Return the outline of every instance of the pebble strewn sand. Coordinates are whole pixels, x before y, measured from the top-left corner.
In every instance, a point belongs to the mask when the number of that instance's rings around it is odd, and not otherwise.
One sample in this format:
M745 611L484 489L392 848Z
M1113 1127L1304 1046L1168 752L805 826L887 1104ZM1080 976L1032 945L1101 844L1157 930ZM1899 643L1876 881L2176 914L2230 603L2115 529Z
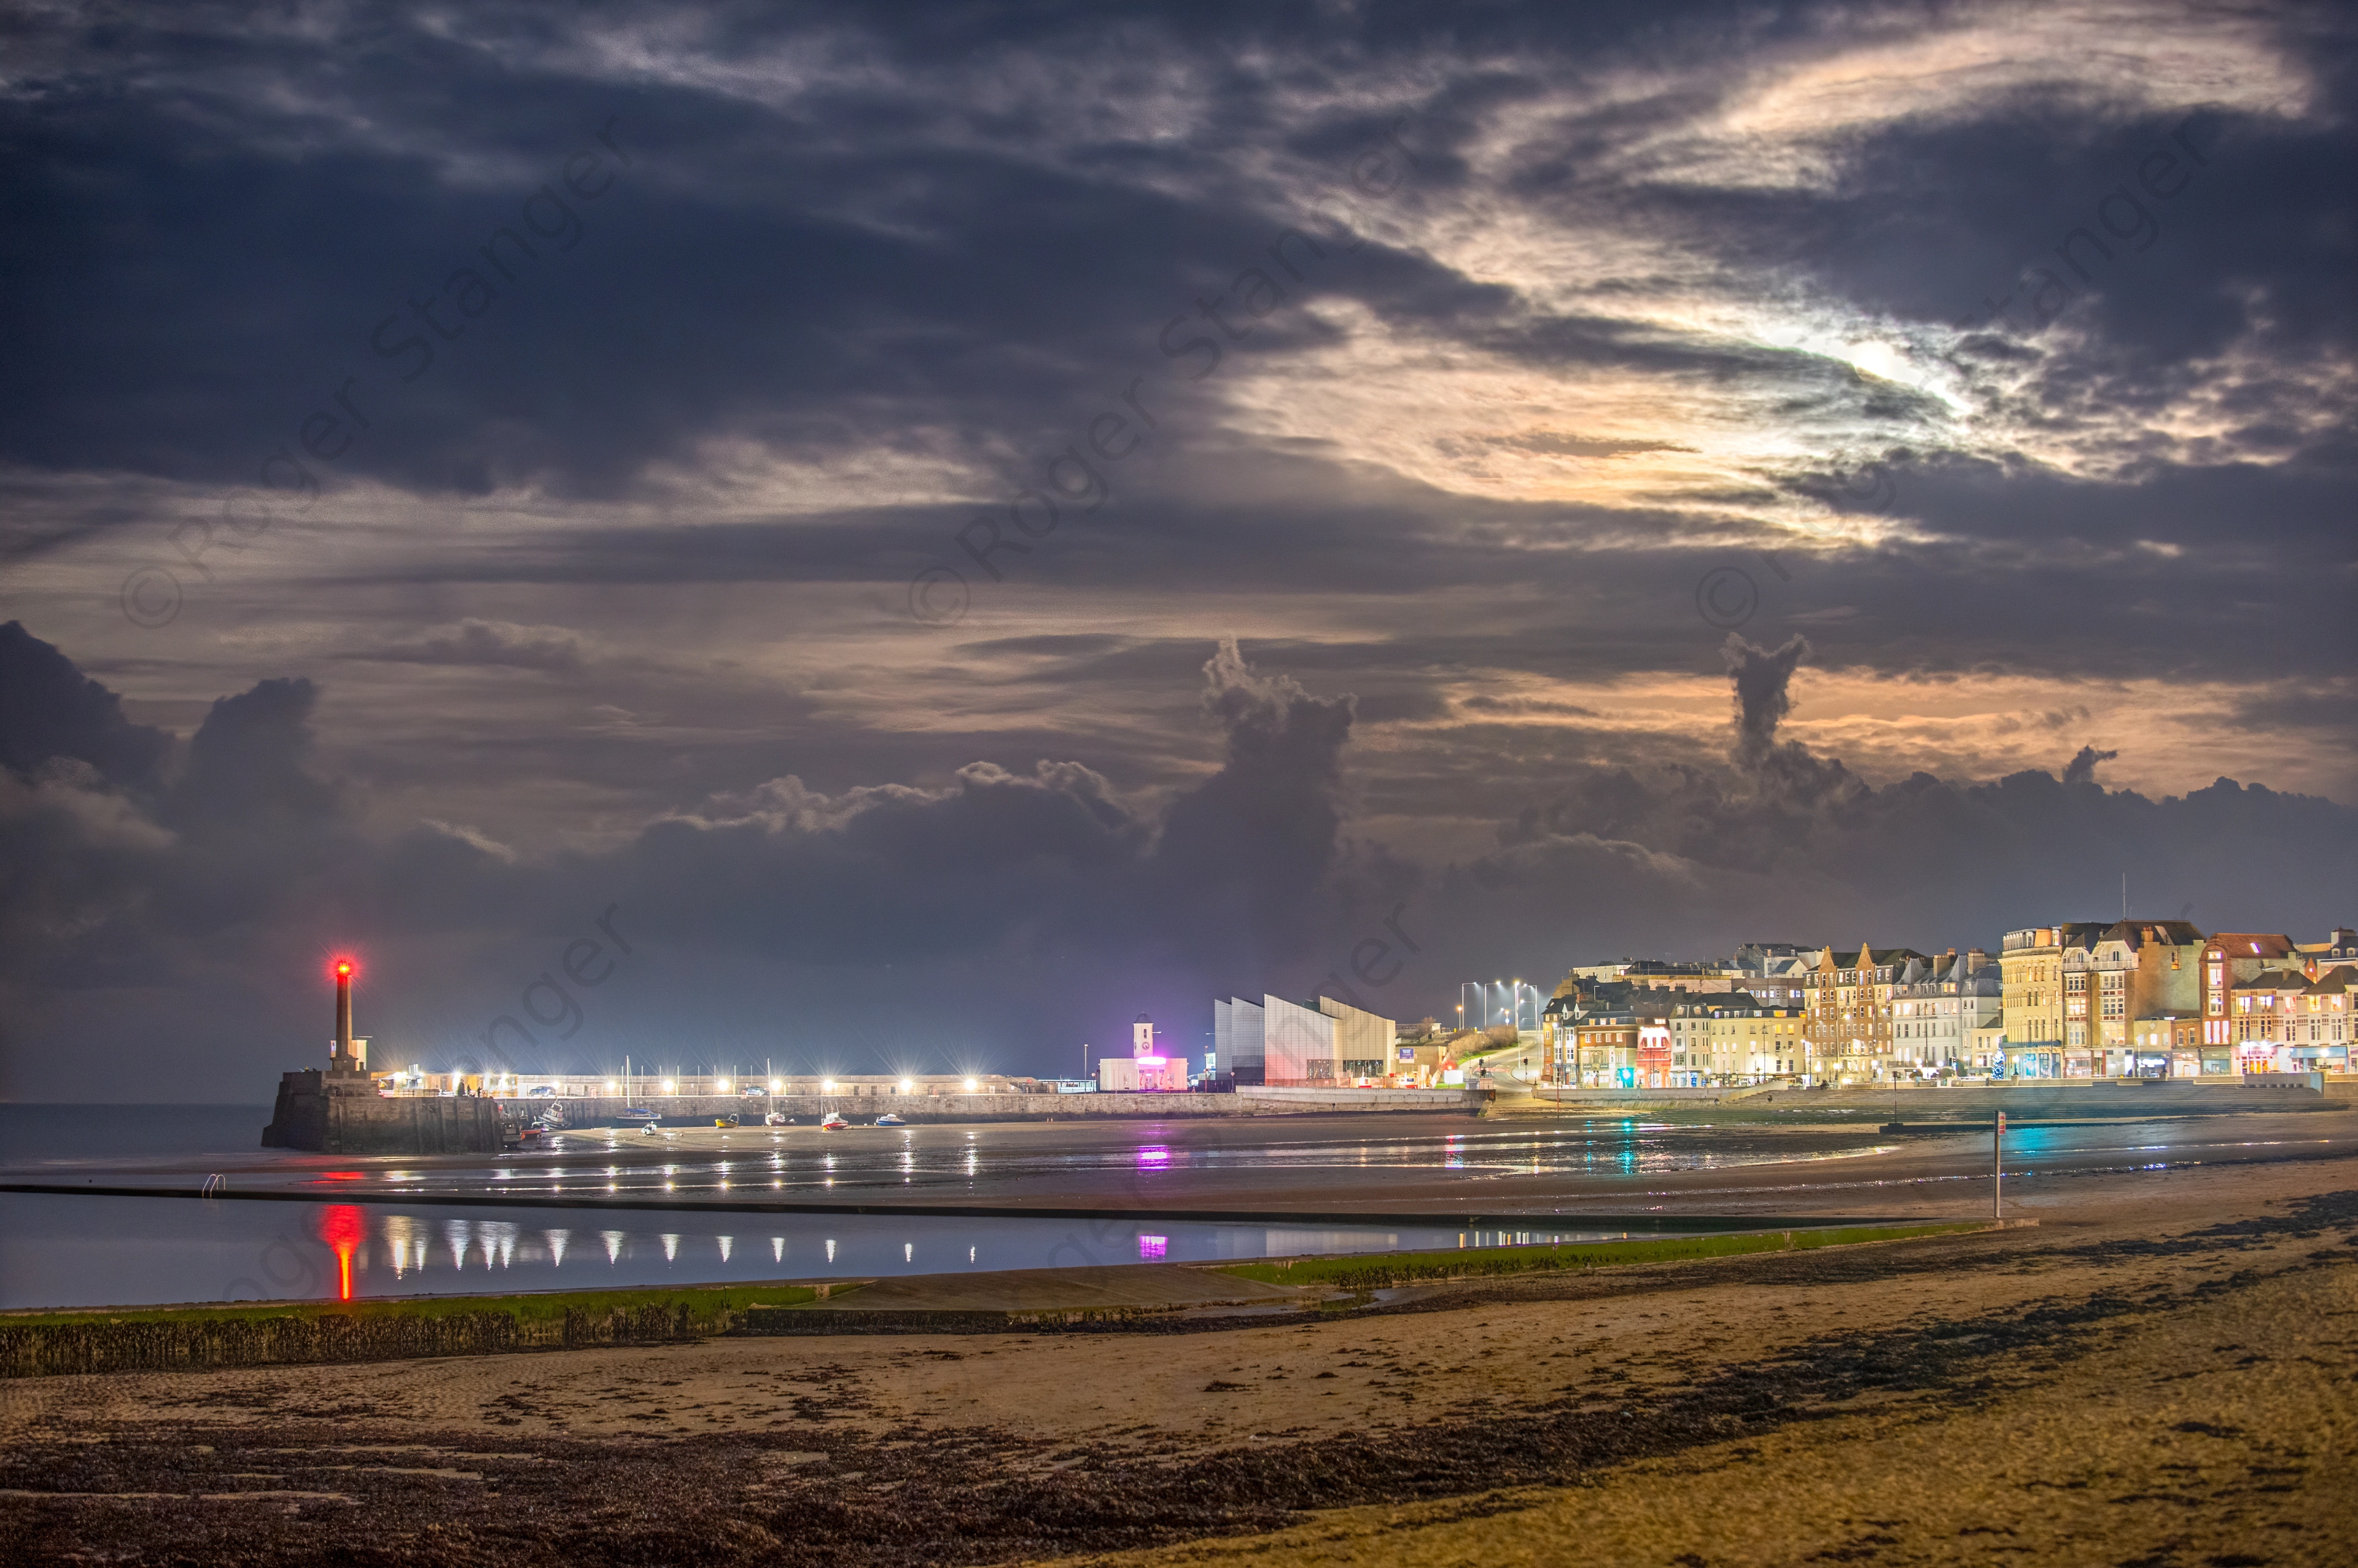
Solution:
M1275 1562L1901 1563L2001 1560L2216 1567L2356 1561L2358 1160L2315 1161L2056 1184L2034 1230L1487 1285L1341 1322L1180 1334L759 1340L339 1368L28 1380L0 1385L0 1556L13 1562L123 1560L472 1562L1000 1562L1133 1548L1176 1561L1253 1553Z

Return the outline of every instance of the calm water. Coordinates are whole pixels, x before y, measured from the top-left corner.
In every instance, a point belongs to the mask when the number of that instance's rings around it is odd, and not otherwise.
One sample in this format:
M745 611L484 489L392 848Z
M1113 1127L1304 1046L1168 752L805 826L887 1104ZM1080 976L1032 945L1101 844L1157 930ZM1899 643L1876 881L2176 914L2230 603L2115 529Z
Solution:
M438 1160L338 1157L259 1150L264 1107L0 1106L0 1167L12 1181L190 1189L213 1177L231 1190L316 1194L312 1203L0 1194L0 1308L389 1295L984 1271L1160 1260L1191 1261L1588 1238L1622 1234L1566 1218L1518 1233L1379 1221L1321 1224L884 1215L778 1215L665 1209L665 1203L1044 1202L1120 1210L1228 1207L1228 1193L1251 1195L1248 1207L1320 1211L1338 1194L1381 1192L1421 1173L1478 1188L1499 1175L1557 1173L1628 1178L1670 1170L1822 1156L1834 1151L1619 1118L1503 1129L1466 1119L1324 1118L1314 1120L1059 1122L845 1130L688 1127L569 1132L526 1154ZM597 1203L598 1207L438 1206L435 1197L463 1196Z
M200 1301L358 1298L931 1273L1159 1260L1195 1261L1606 1238L1620 1230L1462 1231L1453 1227L1320 1227L874 1216L738 1216L625 1209L513 1209L0 1194L0 1308L148 1304Z
M0 1167L63 1161L118 1161L211 1156L247 1157L258 1150L259 1135L272 1115L269 1105L133 1106L0 1104Z

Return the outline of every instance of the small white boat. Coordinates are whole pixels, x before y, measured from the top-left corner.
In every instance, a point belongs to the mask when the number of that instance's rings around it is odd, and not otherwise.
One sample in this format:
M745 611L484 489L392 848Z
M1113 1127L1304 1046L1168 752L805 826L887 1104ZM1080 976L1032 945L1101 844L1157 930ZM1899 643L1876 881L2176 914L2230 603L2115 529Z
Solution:
M878 1127L895 1128L908 1125L904 1119L894 1113L887 1112L877 1119L874 1125Z
M827 1130L836 1130L847 1129L851 1125L841 1114L830 1112L819 1124L821 1129Z

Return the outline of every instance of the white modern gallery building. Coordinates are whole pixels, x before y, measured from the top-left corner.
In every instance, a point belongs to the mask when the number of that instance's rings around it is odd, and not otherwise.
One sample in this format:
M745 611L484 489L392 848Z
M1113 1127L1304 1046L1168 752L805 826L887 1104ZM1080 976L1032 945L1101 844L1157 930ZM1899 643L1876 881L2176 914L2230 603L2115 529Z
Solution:
M1303 1004L1266 993L1258 1003L1239 998L1214 1001L1214 1067L1242 1086L1298 1087L1381 1084L1390 1070L1396 1033L1395 1022L1324 996Z

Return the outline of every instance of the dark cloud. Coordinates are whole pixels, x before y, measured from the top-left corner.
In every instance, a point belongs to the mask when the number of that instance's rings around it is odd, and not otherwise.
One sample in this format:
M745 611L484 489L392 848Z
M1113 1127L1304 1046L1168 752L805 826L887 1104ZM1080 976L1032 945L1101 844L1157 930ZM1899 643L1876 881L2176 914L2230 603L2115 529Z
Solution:
M8 990L55 1027L59 967L99 950L113 956L85 983L118 987L127 976L235 1010L196 1032L254 1074L297 1047L250 1038L254 1018L286 1020L315 941L369 950L373 970L398 972L448 951L456 968L416 996L389 1000L388 1049L441 1054L460 1048L436 1015L518 925L619 903L649 947L730 971L755 995L783 976L874 976L833 992L815 979L801 1017L772 1047L871 1055L890 1042L859 1036L860 987L887 984L882 973L957 975L967 989L948 1033L1010 1060L1026 1051L1022 995L1047 978L1065 977L1070 1025L1116 1007L1124 986L1151 985L1174 1014L1194 992L1222 983L1249 988L1305 948L1325 920L1342 854L1337 795L1353 702L1311 696L1290 679L1256 675L1232 641L1202 667L1204 716L1226 743L1223 765L1161 807L1123 799L1087 767L1044 760L1023 773L975 762L936 789L884 784L825 795L790 776L649 826L612 851L525 859L449 824L422 824L384 838L358 831L350 805L357 785L317 772L310 722L322 694L308 681L274 679L216 703L188 745L181 776L153 814L94 775L75 782L77 815L24 793L52 759L34 754L16 772L8 841L22 864L39 860L44 875L12 886ZM723 1037L762 1028L724 1003L702 1011ZM676 968L661 990L695 1012L691 989ZM184 1047L148 1047L168 1061ZM482 938L483 954L452 950Z
M170 738L154 729L130 722L123 714L118 696L83 675L59 650L33 636L17 621L0 625L0 765L29 776L52 759L69 759L86 763L116 788L149 795L158 787Z
M218 700L189 743L186 766L163 815L171 827L219 832L278 832L305 829L335 821L343 811L339 788L313 774L308 765L315 741L309 719L319 692L309 680L265 679L245 693Z
M2119 753L2115 751L2099 751L2092 746L2083 746L2066 766L2061 780L2066 785L2093 784L2095 769L2099 763L2116 759Z
M1436 1008L1461 974L1509 966L1539 974L1591 952L1708 951L1768 930L1930 946L1988 944L2006 923L2105 913L2127 868L2141 907L2189 903L2211 924L2302 928L2329 920L2350 882L2358 812L2231 781L2164 800L2097 785L2087 750L2066 769L1966 784L1918 774L1878 788L1777 734L1800 650L1728 649L1735 714L1720 764L1576 767L1484 853L1433 877L1345 832L1355 703L1252 668L1231 643L1202 666L1201 711L1224 747L1218 767L1159 805L1121 795L1087 766L1044 760L1022 772L977 762L929 789L887 784L823 794L789 776L651 824L611 849L525 856L448 823L366 831L348 805L362 782L322 776L308 733L323 692L277 678L216 703L187 747L183 773L163 804L148 805L92 770L60 778L53 752L0 773L0 850L11 871L5 976L16 1052L168 1010L175 1027L120 1037L129 1064L260 1081L319 1032L308 979L328 944L367 954L372 1027L400 1058L446 1061L468 1051L571 926L618 907L640 979L598 999L594 1028L514 1058L546 1066L661 1050L719 1062L984 1061L1044 1072L1061 1065L1052 1040L1098 1036L1142 1005L1184 1024L1215 991L1309 989L1392 906L1421 944L1415 978L1382 1002L1411 1017Z
M0 649L0 980L11 1080L55 1087L72 1052L259 1074L320 1033L301 990L325 941L366 945L380 1031L406 1055L460 1051L588 917L619 903L648 961L603 990L577 1049L878 1056L978 1050L1044 1071L1141 1007L1189 1019L1210 991L1307 987L1402 898L1423 941L1402 1012L1440 1010L1456 978L1640 947L1692 954L1751 937L1986 944L2008 922L2109 912L2124 869L2169 913L2276 929L2349 918L2352 748L2352 108L2347 7L2010 12L1980 5L1239 5L644 6L571 11L119 5L13 17L0 116L0 551L11 563ZM1107 499L1079 496L988 581L953 537L1086 448ZM957 626L912 624L909 579L944 565L975 579ZM2054 319L1976 314L2043 265L2071 273ZM1758 592L1736 637L1697 611L1705 572L1742 573ZM2104 780L2259 778L2310 787L2107 788ZM1796 713L1802 668L1845 692L1842 713ZM125 600L130 570L171 572L186 600ZM1696 723L1694 696L1725 675L1733 722ZM1119 459L1093 448L1111 410L1145 440ZM2183 191L2135 193L2174 146ZM2155 62L2207 64L2181 91Z
M1722 652L1734 687L1738 761L1758 767L1774 747L1776 729L1790 710L1790 686L1794 670L1811 651L1807 639L1796 633L1773 651L1760 648L1736 633L1730 633Z

